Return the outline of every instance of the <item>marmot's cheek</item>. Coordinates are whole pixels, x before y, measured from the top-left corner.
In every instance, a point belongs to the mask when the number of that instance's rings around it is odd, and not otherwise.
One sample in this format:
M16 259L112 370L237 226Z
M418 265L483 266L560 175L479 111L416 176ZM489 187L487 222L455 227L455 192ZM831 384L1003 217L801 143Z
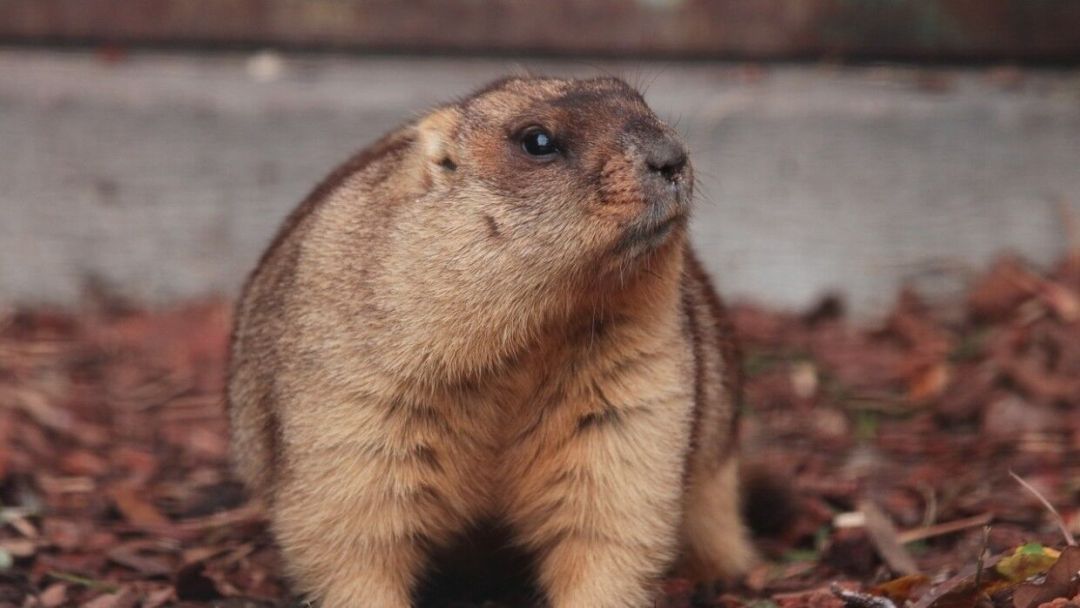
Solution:
M628 219L640 213L647 205L647 197L633 162L629 159L622 156L614 156L605 163L602 169L600 177L600 203L606 208Z

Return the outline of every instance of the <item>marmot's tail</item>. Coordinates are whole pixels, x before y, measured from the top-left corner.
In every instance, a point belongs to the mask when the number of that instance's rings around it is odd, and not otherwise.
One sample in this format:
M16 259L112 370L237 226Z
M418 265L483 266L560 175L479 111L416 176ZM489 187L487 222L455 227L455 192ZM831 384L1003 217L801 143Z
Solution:
M779 473L761 464L748 464L741 467L740 478L743 517L754 536L765 537L782 537L797 519L798 507L798 498L791 486L791 482Z

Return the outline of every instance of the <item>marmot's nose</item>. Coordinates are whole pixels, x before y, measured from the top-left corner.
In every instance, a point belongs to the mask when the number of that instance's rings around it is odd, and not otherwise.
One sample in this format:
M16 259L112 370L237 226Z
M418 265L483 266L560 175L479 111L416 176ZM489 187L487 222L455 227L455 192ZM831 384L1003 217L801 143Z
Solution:
M648 169L651 173L660 177L666 181L672 183L678 182L682 177L687 163L687 153L685 148L680 142L669 136L663 136L653 139L645 148L645 162Z

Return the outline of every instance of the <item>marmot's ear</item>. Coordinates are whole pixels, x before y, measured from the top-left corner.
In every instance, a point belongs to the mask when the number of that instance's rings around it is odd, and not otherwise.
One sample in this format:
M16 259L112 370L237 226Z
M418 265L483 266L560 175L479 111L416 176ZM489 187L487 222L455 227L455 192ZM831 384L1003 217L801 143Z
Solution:
M416 126L420 155L425 165L424 170L437 183L445 179L446 174L456 172L458 165L458 152L456 142L456 137L461 116L460 109L453 106L447 106L436 110L424 117Z

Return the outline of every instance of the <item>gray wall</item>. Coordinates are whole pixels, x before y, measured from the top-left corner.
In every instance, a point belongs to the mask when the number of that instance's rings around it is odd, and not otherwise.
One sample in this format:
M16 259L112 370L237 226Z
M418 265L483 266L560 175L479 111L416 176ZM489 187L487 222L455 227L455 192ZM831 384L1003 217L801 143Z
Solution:
M1065 249L1061 207L1080 213L1080 70L934 69L805 66L755 67L709 64L514 63L489 60L365 59L326 57L136 55L118 63L88 54L0 50L0 302L73 304L90 277L132 298L154 303L212 293L232 294L284 215L326 172L350 153L426 106L464 93L495 75L524 70L587 75L613 71L642 86L650 103L687 136L702 185L694 238L726 294L785 307L806 307L827 290L842 291L858 314L876 314L889 304L899 283L913 282L933 298L946 299L999 251L1016 250L1038 263L1049 263Z

